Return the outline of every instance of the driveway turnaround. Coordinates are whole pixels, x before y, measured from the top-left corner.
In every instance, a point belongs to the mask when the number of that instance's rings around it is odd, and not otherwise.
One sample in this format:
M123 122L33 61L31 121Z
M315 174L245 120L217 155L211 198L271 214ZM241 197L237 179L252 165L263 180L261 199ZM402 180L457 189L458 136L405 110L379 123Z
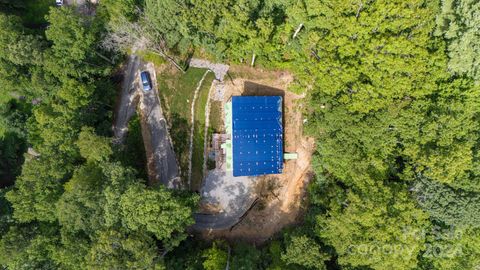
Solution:
M205 180L201 192L203 202L207 204L218 205L221 209L219 213L213 214L196 213L194 216L196 222L192 227L196 230L203 230L214 229L218 230L225 229L229 229L240 221L242 217L255 200L253 194L253 189L255 177L233 177L232 171L227 171L216 169L209 172Z

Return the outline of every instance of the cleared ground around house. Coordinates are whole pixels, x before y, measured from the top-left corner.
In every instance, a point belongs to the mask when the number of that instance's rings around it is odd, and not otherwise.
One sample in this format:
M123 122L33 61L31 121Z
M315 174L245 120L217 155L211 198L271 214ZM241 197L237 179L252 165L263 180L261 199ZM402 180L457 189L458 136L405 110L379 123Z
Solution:
M221 237L232 239L243 239L258 243L266 240L284 227L295 222L297 217L301 210L301 203L305 192L306 184L310 178L310 161L313 142L302 135L303 125L301 96L285 90L293 79L287 72L280 72L264 71L259 69L241 67L230 67L233 79L225 81L225 89L222 102L212 102L215 114L210 116L210 121L215 124L217 130L224 130L223 123L218 117L219 113L223 119L223 105L234 95L283 96L284 151L298 153L298 159L285 161L283 174L271 175L264 177L252 177L247 181L241 181L235 182L235 178L230 179L223 175L225 181L216 179L219 177L207 177L201 192L202 196L201 213L195 216L197 223L194 228L199 230L207 239ZM238 218L233 218L234 214Z
M224 237L232 239L240 238L256 242L262 242L285 226L294 223L301 209L301 203L309 177L311 150L313 146L312 142L302 136L302 106L300 101L303 97L284 90L293 81L289 73L277 72L267 72L241 67L237 70L233 69L233 79L225 83L221 96L223 100L211 101L209 118L212 130L223 131L223 105L234 95L279 95L284 97L284 124L285 152L297 152L299 159L285 162L284 173L270 177L235 178L225 171L211 171L203 184L201 191L202 198L201 211L194 216L197 222L194 228L206 237ZM190 69L184 74L163 65L157 68L158 93L162 100L156 99L155 91L145 94L139 90L131 92L132 86L136 88L138 73L135 69L135 58L130 58L123 93L127 96L119 102L124 105L124 110L134 103L136 94L141 95L141 107L142 131L148 156L153 156L160 160L165 160L164 151L154 148L160 144L151 134L164 134L163 138L168 138L169 131L176 149L181 149L177 156L185 170L188 165L188 147L191 123L191 104L195 90L206 69ZM205 117L205 105L208 99L208 91L213 80L213 73L209 72L198 94L197 104L194 108L195 120L194 138L195 138L192 169L200 175L194 178L199 187L203 178L202 171ZM166 132L152 132L150 125L154 128L158 127ZM116 127L116 132L121 138L124 129ZM156 106L163 106L164 119L161 108L151 110ZM119 116L124 112L128 119L128 110L119 112ZM156 171L161 173L160 166L155 165ZM150 65L150 74L156 74ZM135 75L129 74L129 70L134 70ZM161 152L162 157L154 155ZM167 166L173 163L163 164Z

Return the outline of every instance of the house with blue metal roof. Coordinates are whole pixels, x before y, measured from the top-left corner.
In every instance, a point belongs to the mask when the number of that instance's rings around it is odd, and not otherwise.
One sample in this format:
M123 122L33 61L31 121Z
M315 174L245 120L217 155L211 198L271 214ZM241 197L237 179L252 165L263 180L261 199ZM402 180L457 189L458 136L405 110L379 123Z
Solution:
M278 174L282 173L283 167L283 131L282 114L283 102L281 96L233 96L231 102L225 106L226 123L227 133L231 134L231 142L227 142L227 170L233 170L233 176L252 176L270 174Z

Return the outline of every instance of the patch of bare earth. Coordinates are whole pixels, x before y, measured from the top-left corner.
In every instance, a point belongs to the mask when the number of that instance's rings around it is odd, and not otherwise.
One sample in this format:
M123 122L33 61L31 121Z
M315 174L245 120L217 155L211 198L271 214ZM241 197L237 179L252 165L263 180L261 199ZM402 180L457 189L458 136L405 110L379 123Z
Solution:
M286 90L293 78L289 73L280 71L275 72L258 70L246 67L234 67L230 69L236 78L226 79L225 103L233 96L240 95L278 95L283 96L284 104L284 151L298 153L298 159L285 161L283 173L279 175L271 175L259 177L256 181L254 194L258 199L255 204L247 213L239 223L229 230L205 232L203 236L207 239L222 238L233 240L241 239L254 243L262 243L270 238L284 227L297 223L302 212L302 202L306 192L306 187L311 177L311 158L314 147L314 140L303 136L302 97Z
M221 206L217 203L218 204L206 203L200 202L199 206L199 210L201 213L208 214L214 214L219 212L223 210L222 209Z

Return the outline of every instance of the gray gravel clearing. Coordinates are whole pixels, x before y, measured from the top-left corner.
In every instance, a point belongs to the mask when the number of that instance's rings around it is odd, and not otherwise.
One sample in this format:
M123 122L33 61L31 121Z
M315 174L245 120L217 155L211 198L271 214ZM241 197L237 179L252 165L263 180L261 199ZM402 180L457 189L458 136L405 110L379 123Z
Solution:
M207 60L192 58L189 63L189 66L192 67L209 69L215 73L216 80L223 81L225 75L227 74L229 67L228 65L217 63L213 63Z
M217 215L197 213L194 217L197 223L192 227L197 230L214 229L228 229L239 221L239 219L245 212L255 199L252 195L253 188L255 181L255 177L233 177L232 171L226 172L222 170L216 169L209 172L204 181L204 184L201 190L202 202L210 204L219 205L222 209Z

